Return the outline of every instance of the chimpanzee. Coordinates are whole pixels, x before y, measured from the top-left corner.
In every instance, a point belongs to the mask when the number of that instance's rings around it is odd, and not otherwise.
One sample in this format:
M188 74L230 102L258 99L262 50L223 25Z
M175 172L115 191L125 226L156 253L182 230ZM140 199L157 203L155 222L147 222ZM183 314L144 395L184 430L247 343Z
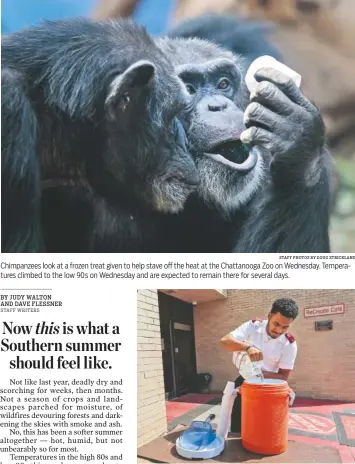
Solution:
M81 46L78 57L70 49L82 32L63 40L56 53L42 53L38 45L44 37L35 33L36 66L30 66L33 57L14 61L14 66L8 66L12 81L11 91L18 94L19 105L6 112L7 136L5 147L12 146L16 148L5 152L6 186L20 185L18 200L16 190L11 193L14 210L27 209L23 221L38 214L38 185L39 167L32 157L37 139L24 133L35 134L46 144L39 150L42 175L42 216L46 250L58 251L276 252L329 252L328 233L331 159L325 145L324 126L319 112L285 76L271 69L258 72L259 87L250 99L244 84L244 74L253 54L273 54L258 45L248 45L248 27L243 27L239 37L244 58L230 53L211 43L195 39L159 39L156 44L164 53L148 51L146 34L139 54L131 58L123 69L128 72L135 58L153 63L154 69L151 79L143 62L144 72L134 79L134 91L139 90L139 99L122 89L116 102L114 117L106 104L116 85L103 85L110 77L110 66L101 68L100 58L106 63L104 51L111 57L117 50L121 60L136 46L137 33L125 38L106 32L113 40L102 46L103 29L91 40L94 25L83 40L89 47ZM179 180L181 196L172 190L168 202L158 194L150 174L160 172L157 166L165 168L170 155L177 159L172 143L172 125L173 121L180 151L179 164L171 176L163 174L165 188ZM29 246L27 251L38 249L38 222L33 221L16 236L12 251ZM196 172L186 152L184 131L176 119L177 114L187 132L189 145L194 151L201 182L197 194L191 194L182 213L174 215L163 215L156 211L178 212L197 182ZM238 52L237 29L230 28L230 21L222 18L219 27L225 33L215 38ZM172 85L173 70L162 72L162 63L168 68L171 60L190 94L189 104L175 81ZM14 116L18 108L27 125L19 133ZM56 44L51 32L45 31L46 43ZM147 186L153 186L154 206L146 192ZM8 89L8 104L16 100ZM142 99L149 104L139 110ZM18 161L21 151L27 155ZM27 137L25 149L21 139ZM68 69L67 50L71 63ZM121 156L112 157L113 151Z
M48 22L2 38L2 252L67 251L146 251L155 249L154 241L158 240L152 215L179 212L198 183L197 169L187 148L185 131L176 116L189 105L190 97L170 62L144 29L127 21L97 23L84 19Z
M171 33L172 38L159 38L157 43L172 61L177 72L193 99L193 110L180 115L191 148L195 153L200 179L199 191L190 195L183 212L166 220L165 251L191 252L329 252L329 219L331 158L326 146L324 123L319 111L303 94L293 81L280 72L269 68L262 69L255 74L259 85L250 96L243 80L248 66L255 57L258 44L248 47L248 27L231 27L231 19L209 16L181 26ZM194 38L194 35L217 40L237 51L239 41L241 51L249 50L241 57L209 41ZM267 45L265 50L261 46L259 56L271 49ZM216 19L218 23L218 34L214 35Z

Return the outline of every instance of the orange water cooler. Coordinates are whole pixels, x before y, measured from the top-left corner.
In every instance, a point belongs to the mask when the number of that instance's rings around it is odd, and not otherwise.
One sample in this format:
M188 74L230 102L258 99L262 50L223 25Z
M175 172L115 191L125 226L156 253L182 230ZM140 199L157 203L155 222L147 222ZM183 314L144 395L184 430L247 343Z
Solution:
M252 452L267 455L279 454L284 452L287 448L288 436L288 421L289 395L291 390L286 381L275 379L252 379L244 382L240 390L242 401L242 415L241 434L242 444L244 448Z

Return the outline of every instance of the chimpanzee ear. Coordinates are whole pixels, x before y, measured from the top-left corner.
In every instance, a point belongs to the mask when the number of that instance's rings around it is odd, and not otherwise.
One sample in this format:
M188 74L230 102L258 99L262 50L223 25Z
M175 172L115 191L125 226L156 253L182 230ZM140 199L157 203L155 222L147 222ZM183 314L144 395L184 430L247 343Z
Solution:
M105 105L110 108L116 107L122 111L126 108L130 100L130 94L133 90L142 88L150 84L153 80L155 75L156 69L153 63L145 60L139 60L128 68L125 72L116 77L110 84L108 95L105 102Z

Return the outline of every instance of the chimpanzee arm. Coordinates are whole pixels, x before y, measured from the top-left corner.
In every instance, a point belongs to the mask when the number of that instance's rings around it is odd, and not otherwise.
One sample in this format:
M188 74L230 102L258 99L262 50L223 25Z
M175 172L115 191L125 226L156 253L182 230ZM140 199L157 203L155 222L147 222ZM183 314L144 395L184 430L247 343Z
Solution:
M108 253L143 252L156 251L154 244L157 237L153 229L154 225L151 215L138 211L135 215L134 210L128 203L124 206L110 204L102 197L98 195L91 189L86 185L64 185L47 188L42 193L42 222L46 251L56 253L68 253L72 252L81 253L95 252Z
M121 206L117 205L112 206L101 198L94 206L95 223L90 235L90 251L102 253L140 253L157 252L159 244L158 232L154 218L154 213L148 213L143 210L131 207L127 204Z
M303 95L293 82L281 73L272 69L265 69L258 72L257 77L260 82L256 91L251 97L251 102L245 113L245 121L248 128L241 137L244 142L251 143L260 149L261 153L271 153L271 162L267 174L267 185L260 191L253 201L249 218L244 224L235 251L242 252L329 252L329 215L330 197L331 157L325 145L324 126L320 113Z
M37 121L34 113L22 87L21 76L12 70L5 68L2 72L2 125L2 154L1 158L2 172L1 190L2 196L2 214L1 243L2 252L37 252L42 251L42 239L40 227L40 195L39 166L36 153Z
M260 253L264 252L299 253L329 253L329 237L328 230L330 197L329 174L325 166L316 185L308 188L304 183L294 187L291 191L275 184L271 181L260 194L251 207L250 215L244 224L235 252L249 252Z

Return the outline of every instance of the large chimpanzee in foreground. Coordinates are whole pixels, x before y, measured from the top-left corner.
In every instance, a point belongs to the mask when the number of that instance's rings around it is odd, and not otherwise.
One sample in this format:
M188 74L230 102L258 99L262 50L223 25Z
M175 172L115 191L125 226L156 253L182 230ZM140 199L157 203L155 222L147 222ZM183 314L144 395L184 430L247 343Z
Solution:
M2 252L68 251L155 251L158 237L152 217L180 211L198 182L197 170L187 149L185 133L176 116L188 104L189 96L169 61L143 29L128 22L97 23L82 19L70 21L49 22L2 38Z
M193 110L180 117L184 125L190 146L196 154L200 183L198 191L190 196L182 213L166 219L165 247L167 251L190 252L329 252L329 218L331 159L326 147L324 125L320 113L288 77L272 69L261 69L256 76L259 85L250 98L244 82L246 68L256 56L268 53L275 54L273 49L255 36L256 26L238 22L229 18L209 16L185 23L171 33L172 38L162 38L157 43L171 59L179 75L193 98ZM244 59L211 43L187 36L197 36L218 41L235 52L242 51Z

